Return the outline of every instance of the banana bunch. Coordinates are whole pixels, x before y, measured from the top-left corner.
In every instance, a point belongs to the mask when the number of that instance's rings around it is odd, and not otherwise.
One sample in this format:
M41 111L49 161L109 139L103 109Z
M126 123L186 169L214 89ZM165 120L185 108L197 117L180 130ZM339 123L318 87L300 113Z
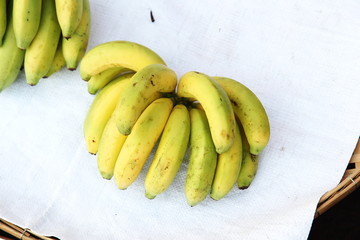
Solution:
M88 0L0 0L0 91L11 85L16 79L22 67L24 68L27 83L32 86L37 84L41 78L46 78L59 71L66 65L68 69L75 70L86 51L88 43L90 31L90 4Z
M144 185L146 198L152 199L167 190L174 180L182 165L187 167L184 189L187 203L194 207L208 196L217 201L226 196L236 184L241 189L247 189L254 179L258 166L259 155L268 143L270 136L270 127L268 117L262 104L256 95L247 87L235 80L223 77L209 76L203 73L192 71L186 73L178 79L174 71L167 66L160 56L150 49L137 43L126 41L113 41L98 45L86 53L80 64L80 74L82 79L88 81L88 93L96 94L85 119L84 133L87 150L92 154L97 154L98 171L104 179L114 179L119 189L126 189L137 179L152 151L154 154L146 174ZM185 153L189 148L189 157L185 160Z

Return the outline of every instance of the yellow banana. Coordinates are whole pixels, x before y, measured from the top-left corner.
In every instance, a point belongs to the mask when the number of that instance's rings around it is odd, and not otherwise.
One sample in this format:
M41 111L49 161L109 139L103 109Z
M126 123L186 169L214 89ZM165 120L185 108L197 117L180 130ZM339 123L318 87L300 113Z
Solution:
M62 35L66 38L71 38L73 34L80 24L83 13L84 4L83 0L55 0L56 2L56 12L59 23L62 31Z
M179 97L189 98L191 100L196 100L200 102L205 111L208 120L213 141L215 145L217 153L221 154L227 151L232 145L234 138L234 134L235 120L233 111L230 100L223 89L211 78L203 73L195 72L188 72L181 77L178 86L177 93Z
M157 195L165 191L170 185L174 179L180 167L184 157L188 144L190 132L190 120L189 113L186 107L180 104L174 107L166 124L153 160L147 173L145 181L145 196L150 199L153 199Z
M71 38L66 37L67 35L63 38L63 53L66 63L68 70L75 70L81 60L85 54L88 44L90 33L91 14L90 9L90 5L89 0L79 0L83 2L83 8L81 20L78 25L75 31L72 33ZM68 2L70 1L65 1Z
M243 153L243 157L242 164L239 175L237 180L237 184L239 189L246 189L249 187L256 175L257 170L258 166L258 161L259 155L254 155L250 153L250 147L241 124L239 124L240 131L242 139Z
M0 47L2 44L3 38L5 34L7 25L7 0L0 0Z
M34 38L37 33L40 24L41 14L42 0L13 0L13 11L14 25L14 29L17 45L20 49L26 49L30 44Z
M127 136L123 135L118 131L116 125L115 116L116 115L112 114L103 131L100 141L98 149L97 158L98 168L101 175L104 179L111 179L113 175L115 164L121 149L127 137Z
M169 93L174 91L177 83L177 78L174 71L162 64L152 64L147 66L135 73L131 80L131 87L126 89L120 98L116 110L115 109L117 126L120 132L125 135L130 135L131 130L138 118L147 106L156 99L160 98L162 93Z
M99 143L105 126L113 112L115 108L119 98L125 90L129 85L132 74L126 74L121 76L113 81L103 89L99 93L95 98L92 103L86 117L84 124L84 135L86 143L87 149L91 154L96 154L98 150Z
M60 38L55 55L50 68L43 78L47 78L51 76L53 74L61 70L65 65L65 60L63 56L62 50L62 46L61 41L62 41Z
M0 92L11 85L15 81L22 66L24 57L25 51L18 48L16 44L15 34L13 30L13 19L10 12L8 16L8 21L7 30L5 34L3 39L3 43L0 47L0 87Z
M167 120L173 107L173 103L171 99L167 98L161 98L156 100L146 108L136 123L132 132L127 138L121 150L115 165L114 174L116 183L119 189L125 189L133 183L138 176L159 137L163 130Z
M264 108L262 104L256 95L248 88L242 84L232 79L221 77L213 77L221 86L226 92L230 99L232 103L235 114L239 119L244 129L245 134L250 146L250 153L256 155L257 155L264 149L268 142L270 137L270 126L268 117Z
M190 206L194 206L203 201L210 192L215 172L217 160L217 155L215 147L211 137L209 125L204 110L194 108L190 110L191 131L190 138L190 152L189 161L185 184L185 193L187 202Z
M95 94L107 84L111 81L117 76L122 73L128 71L127 69L120 67L113 67L115 68L110 68L91 77L89 81L88 82L88 92L91 94Z
M235 135L234 142L230 149L226 153L219 154L217 164L214 180L213 182L210 196L215 200L219 200L229 193L234 186L237 181L241 167L243 155L242 145L242 141L239 129L236 124L235 131Z
M111 41L99 45L93 48L86 53L82 60L80 64L80 74L82 79L87 80L92 76L112 67L122 67L127 68L134 71L138 71L148 65L153 64L165 64L165 63L160 56L150 49L142 45L133 42L125 41Z
M57 19L55 9L55 4L54 0L47 0L42 2L42 7L40 25L37 33L35 37L32 41L30 45L26 50L24 64L24 66L27 83L31 85L36 85L42 77L46 75L50 68L54 58L57 48L60 36L60 28Z

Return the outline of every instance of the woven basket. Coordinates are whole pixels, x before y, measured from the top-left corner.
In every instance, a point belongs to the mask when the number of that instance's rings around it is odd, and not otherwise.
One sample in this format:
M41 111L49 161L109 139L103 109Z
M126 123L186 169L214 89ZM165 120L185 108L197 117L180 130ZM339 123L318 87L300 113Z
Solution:
M324 213L351 193L358 187L360 186L360 138L357 145L351 158L348 166L339 184L333 189L325 193L321 198L318 204L317 209L315 214L315 218L319 216ZM0 239L5 239L12 240L10 239L33 240L54 240L59 238L53 237L48 237L37 234L33 232L27 228L20 227L1 218L0 219Z
M315 218L319 216L324 213L351 193L358 187L360 186L359 181L360 183L360 138L359 140L345 172L339 184L333 189L327 192L320 198L315 215Z

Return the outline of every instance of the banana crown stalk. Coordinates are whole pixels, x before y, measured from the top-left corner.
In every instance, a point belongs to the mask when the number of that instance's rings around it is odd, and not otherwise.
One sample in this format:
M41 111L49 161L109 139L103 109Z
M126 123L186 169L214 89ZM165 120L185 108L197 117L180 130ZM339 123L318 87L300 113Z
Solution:
M226 93L219 84L215 82L212 78L202 73L196 72L188 72L181 77L178 86L177 93L179 97L189 98L191 100L198 100L206 113L207 118L209 122L212 138L215 145L217 153L224 153L230 148L234 140L234 135L235 119L231 103Z

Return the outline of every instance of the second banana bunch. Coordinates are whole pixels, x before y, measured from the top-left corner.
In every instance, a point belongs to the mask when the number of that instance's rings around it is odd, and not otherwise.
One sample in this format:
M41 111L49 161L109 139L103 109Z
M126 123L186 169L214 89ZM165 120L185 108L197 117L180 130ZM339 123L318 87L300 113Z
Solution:
M270 135L270 127L268 117L262 104L256 95L248 88L239 82L225 77L211 76L195 71L187 72L178 80L174 71L167 66L160 56L150 49L137 43L125 41L113 41L98 45L86 53L80 65L81 78L88 81L88 92L96 95L85 119L84 132L87 149L92 154L97 154L98 169L104 179L114 178L119 189L126 189L136 180L147 161L151 161L144 184L146 198L152 199L169 188L182 165L187 166L187 173L184 185L184 190L187 202L191 206L195 206L209 196L218 201L230 192L236 184L240 189L248 188L256 175L259 155L268 143ZM185 154L189 148L189 157L185 160ZM153 159L149 159L152 151L155 152Z
M0 92L11 85L16 79L22 67L24 68L27 83L32 86L38 84L41 78L45 78L62 69L66 65L69 70L75 70L86 51L88 43L90 30L90 5L89 0L0 0Z

